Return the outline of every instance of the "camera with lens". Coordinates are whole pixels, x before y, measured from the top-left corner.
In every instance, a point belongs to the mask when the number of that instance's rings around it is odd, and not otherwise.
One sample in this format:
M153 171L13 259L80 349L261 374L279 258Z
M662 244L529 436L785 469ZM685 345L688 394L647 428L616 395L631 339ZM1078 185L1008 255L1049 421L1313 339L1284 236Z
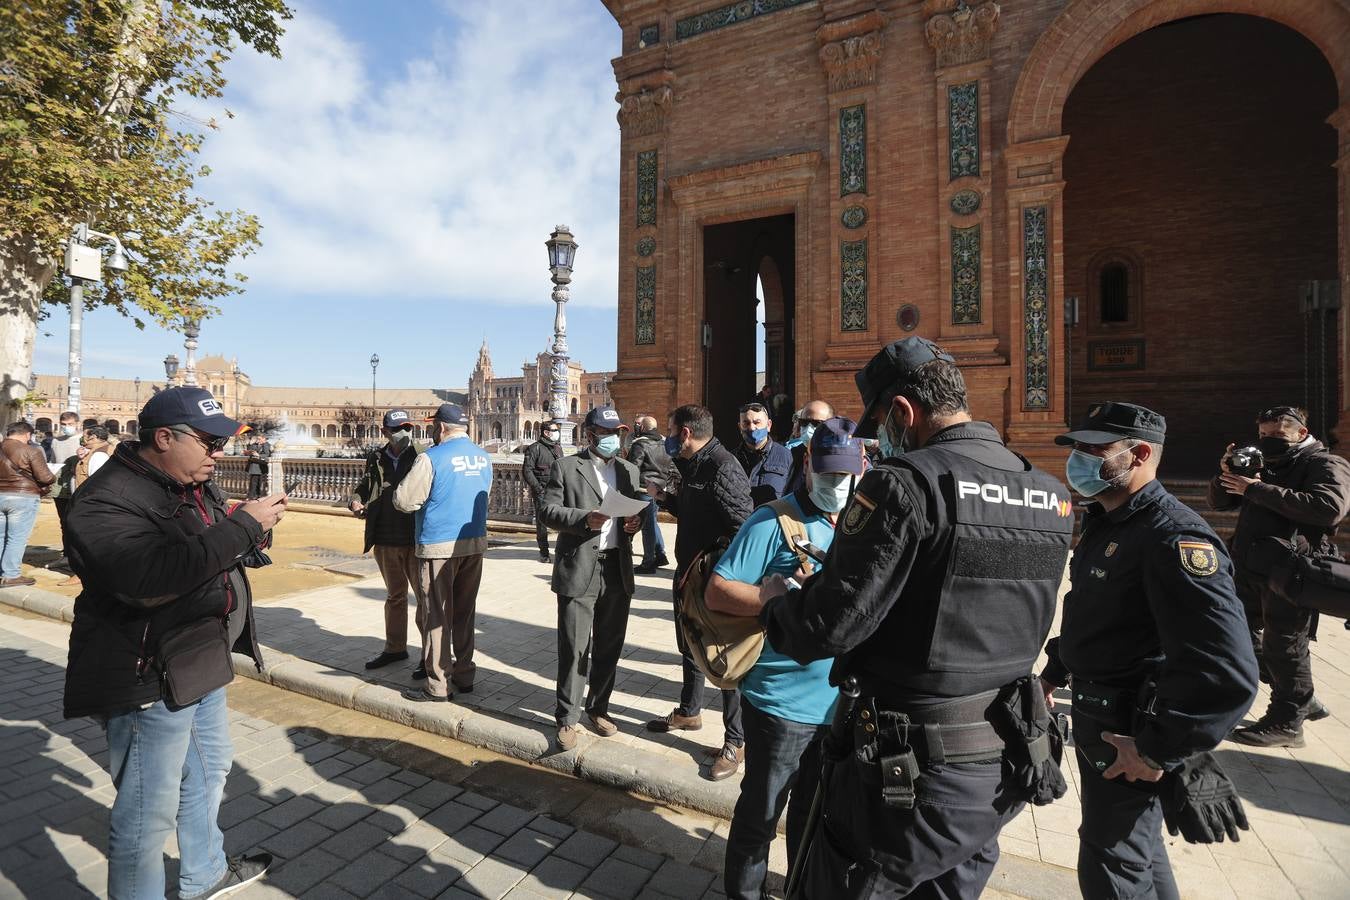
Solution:
M1233 474L1254 479L1264 466L1264 455L1258 447L1252 445L1233 449L1228 457L1228 467Z

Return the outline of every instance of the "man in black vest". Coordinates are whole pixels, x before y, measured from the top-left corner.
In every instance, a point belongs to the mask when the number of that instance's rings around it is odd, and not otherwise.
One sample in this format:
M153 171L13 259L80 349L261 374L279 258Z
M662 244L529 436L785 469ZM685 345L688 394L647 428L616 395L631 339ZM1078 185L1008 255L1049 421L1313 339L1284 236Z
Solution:
M654 483L662 486L666 484L672 464L670 457L665 448L665 439L657 429L655 417L644 415L635 420L634 436L627 451L627 459L639 468L643 485ZM642 531L644 548L641 563L635 570L638 574L650 574L668 563L664 542L657 519L659 508L654 499L650 502L649 513L643 520Z
M1084 897L1179 897L1161 833L1164 815L1160 782L1166 773L1186 767L1217 745L1250 706L1256 687L1256 666L1226 551L1203 519L1166 491L1156 477L1167 428L1162 415L1129 403L1110 402L1094 405L1079 428L1055 439L1073 448L1066 468L1074 491L1091 499L1071 565L1072 588L1065 599L1060 634L1046 646L1048 662L1042 677L1046 693L1071 681L1074 739L1079 761L1082 820L1077 873ZM1207 801L1217 806L1227 802L1214 790ZM1199 820L1216 823L1219 818L1205 814Z
M1013 690L1038 703L1029 675L1052 622L1073 522L1066 488L1006 448L993 426L970 420L963 378L952 357L927 340L912 336L885 347L855 378L866 408L856 435L879 438L882 461L860 480L820 573L792 592L778 575L761 585L762 617L771 646L802 663L835 655L832 683L855 677L863 695L851 712L852 747L836 748L820 821L805 857L801 879L804 897L978 896L994 869L1001 827L1019 812L1027 796L1002 774L1005 743L988 721L1001 691ZM1048 730L1050 717L1041 709L1038 721Z
M560 443L560 426L555 422L542 423L538 441L529 445L523 454L522 475L530 492L534 507L537 545L541 562L550 562L549 533L542 512L542 496L549 482L552 465L564 455Z

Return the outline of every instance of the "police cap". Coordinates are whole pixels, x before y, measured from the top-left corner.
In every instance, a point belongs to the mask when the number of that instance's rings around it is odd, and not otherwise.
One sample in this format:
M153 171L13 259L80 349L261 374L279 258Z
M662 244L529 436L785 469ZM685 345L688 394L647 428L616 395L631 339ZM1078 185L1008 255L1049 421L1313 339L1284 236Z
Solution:
M878 425L871 419L876 406L887 393L901 384L919 367L936 359L954 363L955 359L926 338L912 336L893 342L885 347L861 370L855 374L855 382L865 408L854 435L858 438L874 438Z
M1133 438L1156 444L1164 443L1167 422L1163 416L1145 407L1130 403L1109 401L1091 406L1077 429L1056 437L1054 443L1064 446L1080 443L1091 445L1110 444L1125 438Z

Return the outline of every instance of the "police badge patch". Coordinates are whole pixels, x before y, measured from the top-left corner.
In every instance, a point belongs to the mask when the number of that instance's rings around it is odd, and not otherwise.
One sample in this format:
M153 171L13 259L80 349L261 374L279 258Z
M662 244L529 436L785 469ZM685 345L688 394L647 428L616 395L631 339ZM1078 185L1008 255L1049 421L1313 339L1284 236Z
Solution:
M1105 549L1104 556L1109 557L1113 556L1118 548L1118 542L1110 542Z
M876 507L876 503L862 493L855 490L851 504L843 516L842 527L845 534L853 535L859 533L867 523Z
M1213 545L1207 542L1180 541L1178 547L1182 566L1190 574L1201 577L1212 575L1218 571L1219 559L1217 552Z

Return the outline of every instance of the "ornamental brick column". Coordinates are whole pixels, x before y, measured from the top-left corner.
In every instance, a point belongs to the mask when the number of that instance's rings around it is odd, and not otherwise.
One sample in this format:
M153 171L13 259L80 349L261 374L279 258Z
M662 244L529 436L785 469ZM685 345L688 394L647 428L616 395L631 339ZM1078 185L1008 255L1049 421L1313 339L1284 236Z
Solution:
M1338 269L1341 307L1338 313L1340 333L1339 404L1340 410L1337 423L1333 431L1337 452L1350 456L1350 314L1346 307L1350 300L1350 101L1338 108L1327 120L1338 132L1338 153L1335 165L1337 172Z

